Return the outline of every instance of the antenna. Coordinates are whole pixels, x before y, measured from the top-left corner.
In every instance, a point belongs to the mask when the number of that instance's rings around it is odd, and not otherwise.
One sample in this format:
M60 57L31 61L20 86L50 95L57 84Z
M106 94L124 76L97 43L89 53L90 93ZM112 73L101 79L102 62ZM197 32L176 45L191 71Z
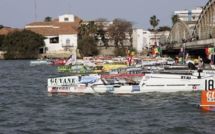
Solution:
M34 16L35 22L37 19L37 2L38 1L34 0Z
M68 14L71 14L71 4L70 0L66 1L68 2Z

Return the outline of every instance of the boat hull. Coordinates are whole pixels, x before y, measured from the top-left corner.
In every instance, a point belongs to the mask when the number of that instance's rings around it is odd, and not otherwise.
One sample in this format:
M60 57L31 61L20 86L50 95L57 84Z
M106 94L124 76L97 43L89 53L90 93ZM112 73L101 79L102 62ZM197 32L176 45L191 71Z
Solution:
M214 76L199 77L198 75L184 75L164 74L145 74L147 75L141 77L140 82L136 83L127 83L122 81L111 83L104 82L103 78L99 76L92 82L86 82L84 83L80 81L80 77L78 76L62 77L50 79L48 79L48 92L53 93L58 93L63 92L67 93L100 94L140 94L148 92L166 92L193 91L197 91L213 89L215 84L214 81Z

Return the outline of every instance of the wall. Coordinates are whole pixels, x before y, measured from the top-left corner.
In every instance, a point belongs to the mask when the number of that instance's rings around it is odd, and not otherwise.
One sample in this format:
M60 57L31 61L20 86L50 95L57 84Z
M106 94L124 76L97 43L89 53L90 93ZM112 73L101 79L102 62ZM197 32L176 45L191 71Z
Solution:
M61 15L63 16L59 16L59 22L74 22L74 18L75 20L74 15ZM65 18L68 18L68 21L65 21Z
M55 37L57 36L47 36L47 39L44 40L47 48L48 48L47 53L56 53L58 51L65 51L65 47L63 46L73 46L68 48L75 49L76 51L77 47L77 35L75 34L73 35L59 35L59 43L50 43L50 38ZM69 39L70 41L70 43L68 44L66 44L66 40Z
M146 31L142 29L134 29L133 32L133 46L139 53L142 52L143 48L149 47L150 37L150 32L148 31Z

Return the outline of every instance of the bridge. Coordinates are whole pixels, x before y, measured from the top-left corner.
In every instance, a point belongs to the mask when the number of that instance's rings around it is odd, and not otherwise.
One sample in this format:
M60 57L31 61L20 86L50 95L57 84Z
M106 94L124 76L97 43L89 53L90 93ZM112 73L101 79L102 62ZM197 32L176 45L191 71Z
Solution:
M181 48L184 48L195 55L197 54L204 55L204 49L208 47L215 47L215 0L209 0L205 6L204 6L200 15L197 22L194 24L190 24L194 22L189 22L177 21L173 26L171 30L167 41L162 47L164 53L178 53Z

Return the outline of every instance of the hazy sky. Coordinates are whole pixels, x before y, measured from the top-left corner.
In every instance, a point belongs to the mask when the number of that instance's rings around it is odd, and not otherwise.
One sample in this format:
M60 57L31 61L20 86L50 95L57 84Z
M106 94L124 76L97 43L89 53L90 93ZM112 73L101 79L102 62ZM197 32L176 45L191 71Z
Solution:
M121 18L133 22L134 26L139 28L143 28L147 29L151 27L149 23L149 19L152 15L156 15L160 20L160 26L165 25L171 26L171 17L174 11L176 10L191 9L197 7L204 6L208 0L0 0L0 24L6 26L22 28L27 24L36 20L39 21L44 20L45 16L50 16L57 19L57 16L67 13L71 13L78 16L84 20L91 20L99 18L105 18L109 20L116 18ZM35 6L34 1L36 1L36 10L35 10ZM35 18L35 11L37 13Z

